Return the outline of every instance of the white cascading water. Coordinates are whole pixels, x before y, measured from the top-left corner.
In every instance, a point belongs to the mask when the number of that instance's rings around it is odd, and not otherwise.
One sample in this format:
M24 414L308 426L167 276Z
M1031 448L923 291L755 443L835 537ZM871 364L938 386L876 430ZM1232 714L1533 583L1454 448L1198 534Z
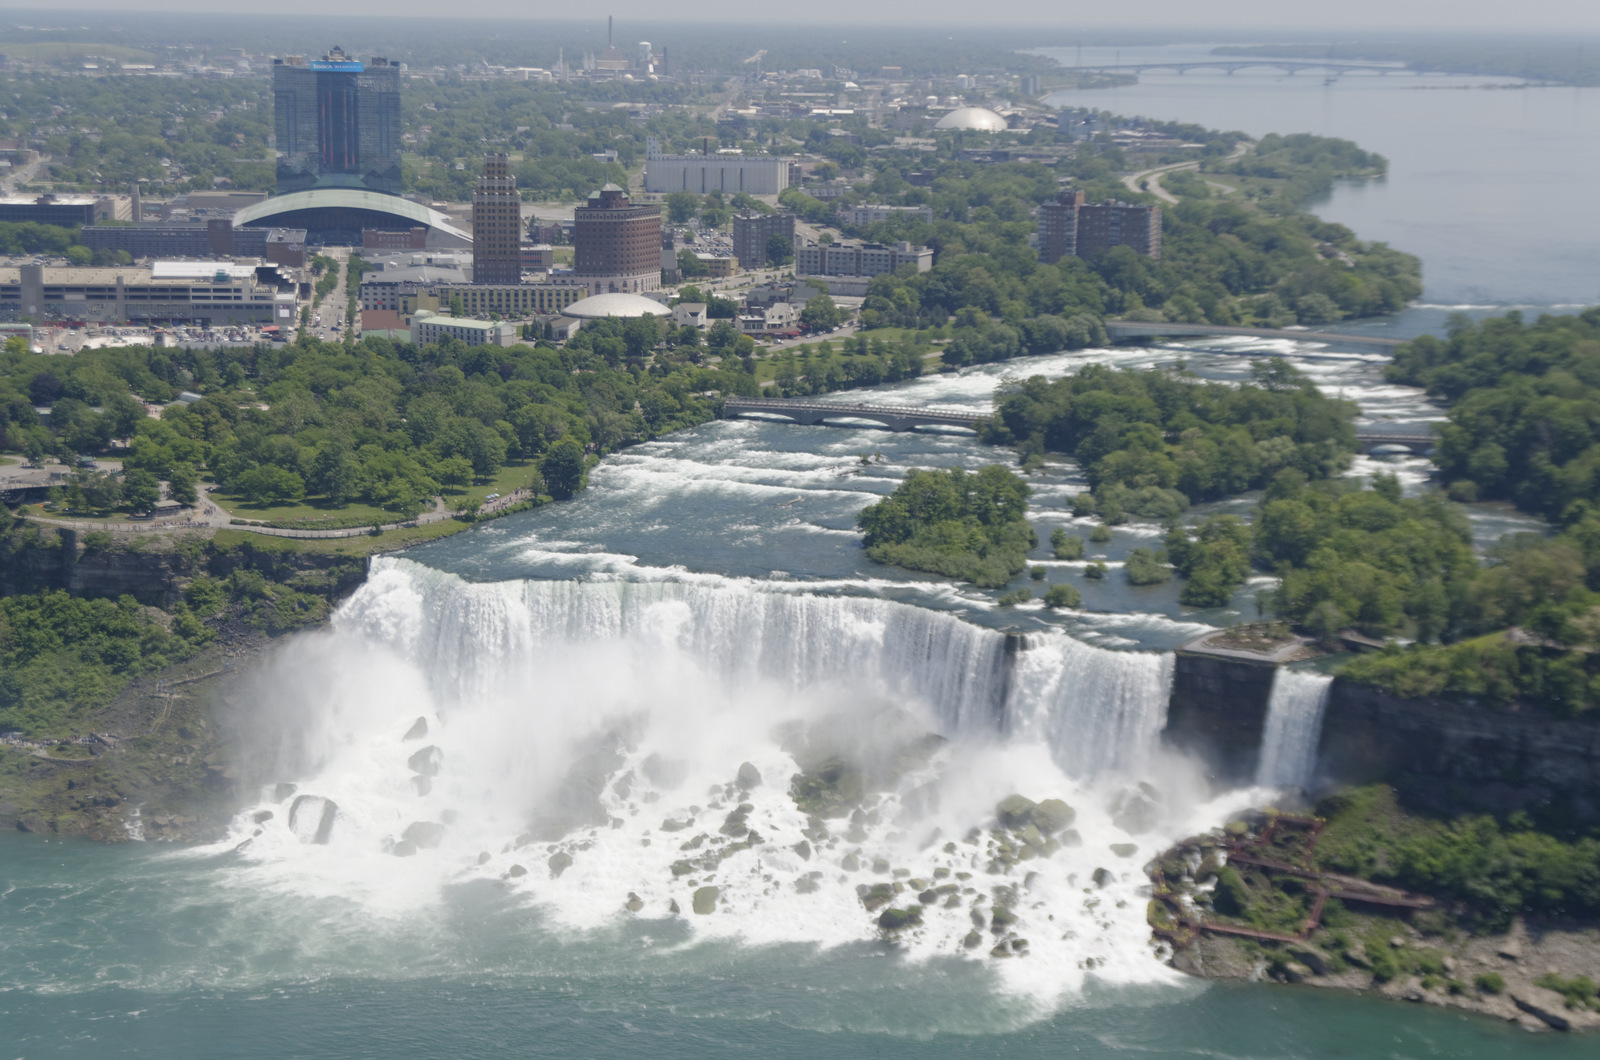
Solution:
M1276 671L1269 699L1256 775L1257 786L1306 790L1311 787L1324 714L1332 681L1331 676L1314 672L1296 671L1281 667Z
M1167 980L1176 975L1152 958L1143 864L1177 838L1216 824L1230 807L1201 803L1181 761L1159 757L1172 656L1094 648L1060 635L1035 635L1020 656L1008 660L1006 636L931 610L871 599L811 595L792 582L539 581L474 584L403 559L380 559L326 634L296 639L272 659L237 706L257 722L262 800L238 817L230 841L248 867L248 886L354 900L378 916L438 902L448 886L490 880L537 906L555 929L596 930L625 918L686 920L698 938L839 945L885 937L859 889L887 884L892 908L919 909L921 921L892 935L906 956L983 960L1012 991L1049 1005L1093 975L1115 982ZM853 808L822 820L801 810L790 791L804 761L816 776L828 762L848 761L860 789ZM1009 795L1065 800L1077 815L1049 844L999 832L995 806Z

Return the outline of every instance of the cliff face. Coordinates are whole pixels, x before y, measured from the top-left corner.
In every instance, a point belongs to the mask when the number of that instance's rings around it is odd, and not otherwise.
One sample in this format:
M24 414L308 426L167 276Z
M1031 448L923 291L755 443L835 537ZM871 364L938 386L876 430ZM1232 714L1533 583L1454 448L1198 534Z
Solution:
M1442 700L1399 698L1367 685L1336 679L1324 718L1318 761L1318 781L1326 785L1390 782L1413 804L1442 812L1544 812L1579 821L1600 820L1600 718L1560 719L1531 708L1507 711Z
M146 605L164 607L176 602L181 596L180 580L195 573L193 561L185 553L168 551L80 550L71 531L62 532L60 548L30 546L17 549L0 568L0 594L8 594L63 589L76 595L100 597L131 595Z
M1270 694L1277 667L1272 662L1183 650L1177 652L1164 744L1204 763L1213 788L1221 790L1247 785L1254 781Z

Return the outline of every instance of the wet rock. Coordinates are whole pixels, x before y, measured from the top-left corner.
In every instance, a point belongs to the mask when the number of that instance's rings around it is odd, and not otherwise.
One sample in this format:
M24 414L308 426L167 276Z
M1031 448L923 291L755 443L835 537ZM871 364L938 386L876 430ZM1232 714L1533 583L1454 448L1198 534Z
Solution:
M1019 794L1013 794L1002 800L995 809L1002 825L1008 828L1022 828L1032 823L1032 812L1037 804Z
M1097 888L1103 888L1115 880L1114 874L1110 871L1104 868L1096 868L1092 875L1092 881Z
M694 871L692 866L689 861L680 859L672 864L671 871L674 877L679 877L687 875Z
M640 770L648 781L655 787L668 790L679 788L687 780L688 770L687 763L681 761L664 759L658 754L651 754L640 763Z
M841 862L841 868L847 872L855 872L860 870L860 861L857 855L853 852L845 855Z
M424 821L411 823L402 834L403 839L411 842L419 849L431 849L437 847L442 841L444 833L444 825L437 823Z
M1076 812L1071 806L1059 799L1047 799L1034 806L1031 813L1032 823L1047 837L1075 823Z
M390 850L391 854L397 857L409 857L413 856L418 852L415 844L409 841L402 840L394 845Z
M1125 792L1117 797L1112 806L1112 823L1118 828L1131 835L1140 835L1153 830L1160 822L1161 811L1156 802L1143 793L1131 793Z
M573 864L573 857L564 851L558 851L548 859L547 864L550 870L552 877L559 878L562 873Z
M858 885L857 890L858 896L868 912L876 911L892 901L895 893L892 885L887 883L869 884Z
M920 906L903 909L893 908L885 909L878 917L877 924L880 929L887 931L897 931L909 927L921 926L922 922Z
M747 824L748 816L754 809L753 805L748 803L741 803L736 809L728 814L719 830L721 834L734 838L744 837L749 831Z
M639 912L643 907L643 900L635 893L629 892L625 907L629 912Z
M706 833L701 833L680 845L680 850L685 851L700 849L710 837Z
M891 870L891 866L887 858L875 857L872 863L872 872L879 875L888 874Z
M676 832L687 829L693 824L693 820L680 821L670 818L663 820L659 830L666 832Z
M800 893L804 894L817 893L820 889L821 872L812 872L798 878L795 882L796 890Z
M1309 978L1314 974L1311 968L1298 961L1289 961L1283 967L1283 977L1291 982L1301 982Z
M1031 891L1036 883L1041 877L1040 872L1029 872L1024 879L1023 884L1024 889Z
M432 781L429 777L423 776L414 776L409 779L413 787L419 797L426 796L431 793Z
M1570 1030L1573 1024L1566 1016L1566 1000L1563 995L1552 990L1532 985L1508 990L1507 994L1518 1009L1535 1017L1553 1029L1564 1031Z
M810 844L805 840L801 840L795 844L792 848L802 859L810 861L812 850Z
M262 824L274 818L274 812L269 810L261 810L252 815L252 821L257 824Z
M426 720L422 717L418 717L402 738L404 742L423 738L428 735L429 729Z
M1017 913L1005 906L998 906L993 909L990 920L990 931L995 934L1002 934L1018 921Z
M1013 956L1012 950L1008 941L1002 941L990 950L990 958L1009 958Z
M674 915L678 915L681 914L681 910L675 899L669 901L669 912Z
M1030 824L1020 832L1020 837L1025 844L1036 852L1042 853L1046 840L1044 834L1036 825Z
M508 871L508 875L513 878L518 878L527 875L528 871L522 864L513 864Z
M1058 842L1062 848L1074 848L1082 846L1082 838L1080 834L1077 830L1069 828L1052 839L1052 842Z
M274 801L281 802L289 798L295 794L297 790L297 784L285 782L275 785L273 797Z
M1126 858L1132 857L1138 850L1138 845L1130 843L1117 843L1110 845L1110 849L1113 854L1119 857Z
M426 777L438 776L442 766L443 752L436 746L431 745L412 754L407 760L408 767L416 774Z
M490 852L484 851L479 854L476 862L480 865L485 864L491 860Z
M692 907L695 914L700 915L707 915L713 912L720 892L717 886L702 886L694 892L692 900Z
M1334 971L1334 961L1329 955L1317 947L1306 943L1289 946L1287 952L1294 960L1307 967L1314 974L1318 976L1327 975Z
M337 805L332 800L317 796L300 795L292 802L289 817L289 827L301 842L318 845L326 845L329 841L338 809Z
M978 947L983 941L982 935L976 930L972 930L964 937L963 942L964 948L971 949Z
M865 778L861 771L841 757L834 756L824 759L808 769L796 774L791 783L790 793L798 808L809 815L825 819L841 817L859 803L865 791Z
M751 763L747 761L739 766L736 779L739 787L746 790L752 789L760 786L762 782L762 777L758 769Z

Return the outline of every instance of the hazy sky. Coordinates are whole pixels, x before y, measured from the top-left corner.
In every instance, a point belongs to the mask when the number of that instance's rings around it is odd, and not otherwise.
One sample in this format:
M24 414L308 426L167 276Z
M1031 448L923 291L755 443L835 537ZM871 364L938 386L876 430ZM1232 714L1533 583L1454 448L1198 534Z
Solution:
M961 0L810 0L803 4L758 4L745 0L696 0L679 4L647 0L607 0L586 9L542 0L461 0L445 6L431 0L278 0L266 5L248 0L55 0L45 5L36 0L0 0L0 10L87 10L236 12L251 15L293 13L449 16L571 19L590 13L659 22L681 16L685 21L894 22L912 15L920 24L930 21L1022 25L1164 26L1224 29L1236 39L1249 30L1294 29L1333 29L1365 36L1393 29L1436 28L1440 29L1501 28L1520 32L1567 29L1600 30L1600 3L1595 0L1525 0L1510 5L1504 0L1343 0L1336 4L1286 0L1213 0L1199 5L1192 0L1122 0L1114 5L1094 4L1065 5L1056 0L1012 0L1004 4L975 4Z

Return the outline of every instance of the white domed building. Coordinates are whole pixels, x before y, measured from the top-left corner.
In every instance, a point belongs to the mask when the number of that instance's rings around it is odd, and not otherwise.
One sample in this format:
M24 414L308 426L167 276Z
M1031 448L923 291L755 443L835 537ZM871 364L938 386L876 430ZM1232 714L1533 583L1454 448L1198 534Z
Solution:
M1001 115L989 109L980 107L962 107L948 113L938 120L934 127L935 131L964 130L987 132L998 132L1007 130L1007 122Z
M561 313L567 316L585 320L610 317L623 318L650 316L670 316L671 310L661 303L642 295L616 292L596 295L579 300L568 305Z

